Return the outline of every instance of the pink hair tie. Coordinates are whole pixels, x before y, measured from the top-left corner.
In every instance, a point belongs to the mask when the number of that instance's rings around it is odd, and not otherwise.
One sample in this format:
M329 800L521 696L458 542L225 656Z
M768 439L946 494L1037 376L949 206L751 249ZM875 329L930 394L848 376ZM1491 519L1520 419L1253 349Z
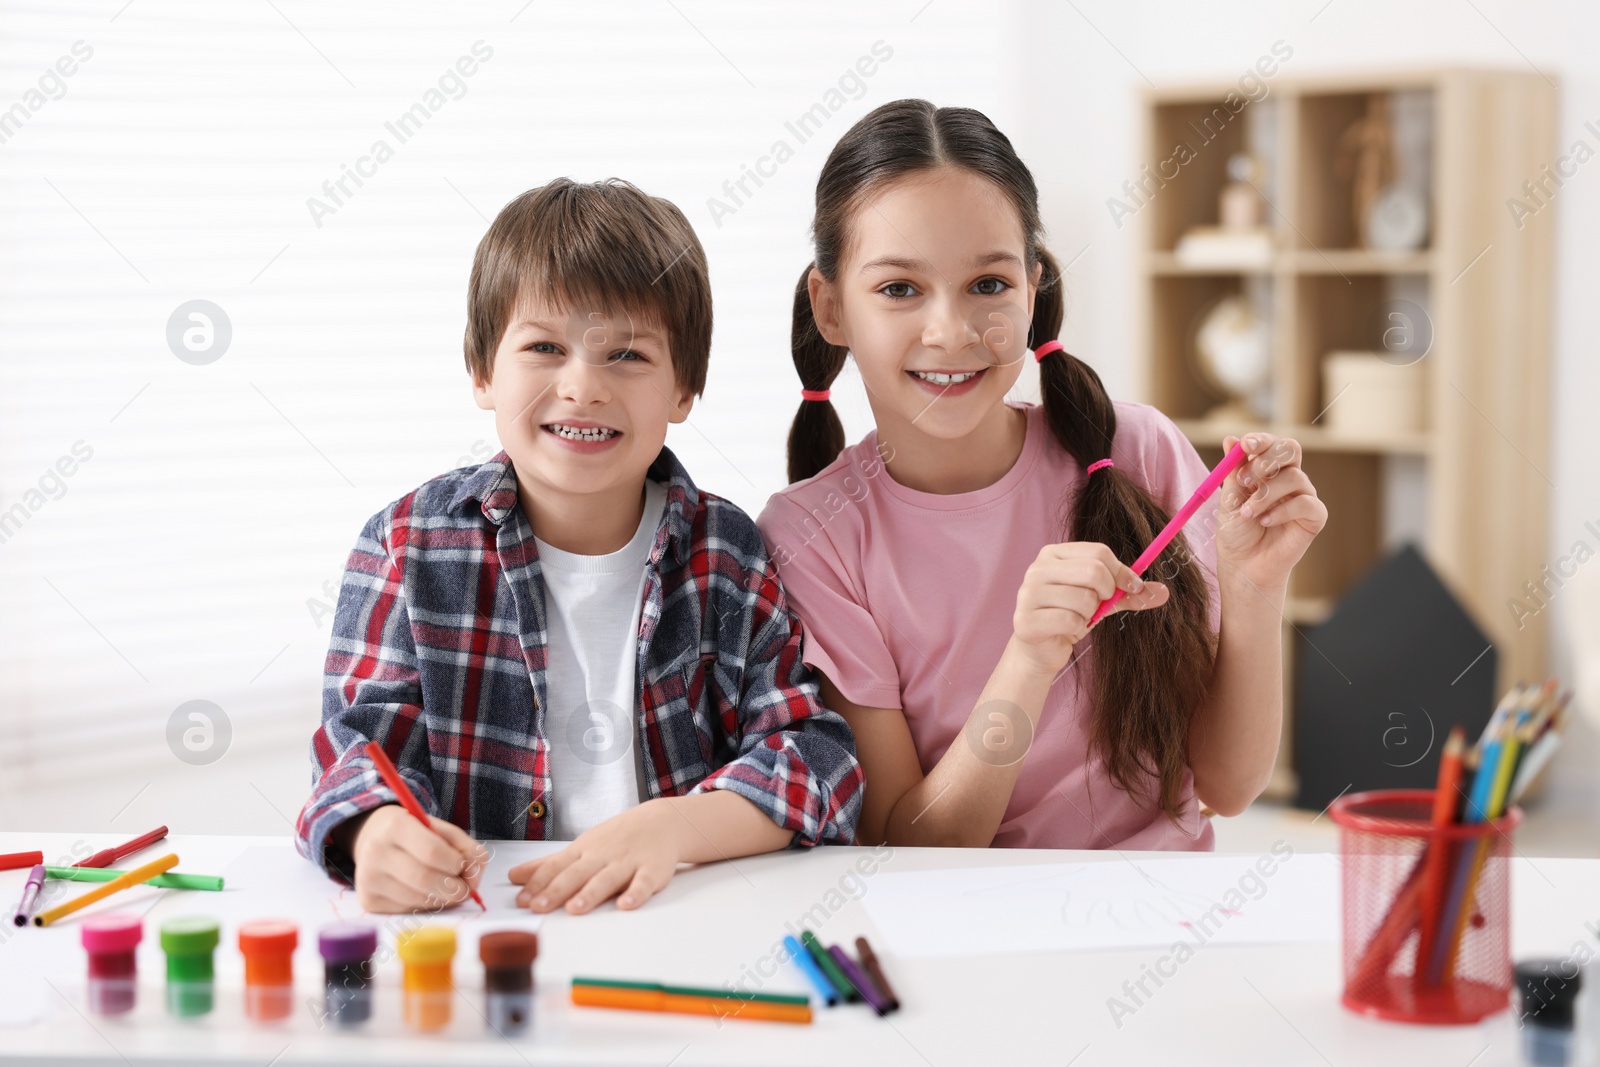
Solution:
M1058 340L1051 340L1038 347L1034 353L1036 361L1041 361L1048 355L1058 351L1064 351L1064 345Z
M1113 459L1107 458L1095 462L1089 465L1086 469L1086 476L1091 475L1098 470L1104 468L1114 467Z
M811 390L802 388L801 393L802 399L806 401L821 402L829 400L831 389Z

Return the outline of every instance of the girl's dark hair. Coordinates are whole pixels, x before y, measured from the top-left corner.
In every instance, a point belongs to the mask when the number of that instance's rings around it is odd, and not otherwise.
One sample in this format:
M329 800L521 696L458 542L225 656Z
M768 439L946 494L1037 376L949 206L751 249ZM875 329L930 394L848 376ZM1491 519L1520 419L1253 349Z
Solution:
M1060 268L1044 246L1036 183L1008 140L980 111L963 108L937 108L923 100L905 99L880 106L856 123L831 151L818 181L813 232L816 259L802 274L795 291L792 334L793 361L805 390L827 390L842 368L848 350L827 342L817 329L807 282L811 269L835 282L855 209L893 180L943 166L961 168L991 180L1013 203L1025 234L1028 271L1042 264L1031 323L1030 349L1057 337L1064 315ZM1091 748L1118 787L1156 805L1175 821L1187 803L1181 787L1187 770L1190 723L1211 679L1215 651L1208 622L1208 587L1180 532L1146 574L1170 587L1170 600L1159 609L1117 613L1093 630ZM1130 473L1111 466L1086 477L1068 507L1063 539L1105 543L1124 563L1134 560L1170 517ZM1061 350L1039 362L1044 413L1056 442L1083 467L1109 457L1116 432L1116 411L1097 373L1084 362ZM828 401L802 400L789 437L788 475L791 482L811 477L835 460L845 445L842 424Z

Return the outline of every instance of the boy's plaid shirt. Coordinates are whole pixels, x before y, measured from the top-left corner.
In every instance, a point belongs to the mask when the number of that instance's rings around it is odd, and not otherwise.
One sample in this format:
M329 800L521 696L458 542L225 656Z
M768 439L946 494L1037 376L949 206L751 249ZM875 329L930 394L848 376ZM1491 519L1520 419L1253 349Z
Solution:
M477 839L544 839L554 804L549 767L550 744L566 744L566 725L546 705L547 628L543 581L533 533L519 502L514 469L504 451L486 463L434 478L369 520L347 562L325 666L322 724L312 738L313 792L296 822L296 848L332 876L348 883L352 863L326 840L344 819L395 799L361 750L368 740L379 741L427 810L462 827ZM664 448L648 474L669 487L665 511L647 561L637 650L635 735L644 789L650 798L725 788L745 797L795 835L791 844L850 843L860 811L863 778L847 723L818 703L815 678L800 659L801 635L753 520L727 500L699 492L673 454Z

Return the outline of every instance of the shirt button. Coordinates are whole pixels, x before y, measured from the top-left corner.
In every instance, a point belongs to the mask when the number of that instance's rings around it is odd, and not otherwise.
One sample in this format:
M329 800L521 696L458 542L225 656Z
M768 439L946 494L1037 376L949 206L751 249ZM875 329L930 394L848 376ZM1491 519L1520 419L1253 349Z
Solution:
M546 806L542 801L536 800L529 805L527 810L529 815L535 819L541 819L545 817L546 811Z

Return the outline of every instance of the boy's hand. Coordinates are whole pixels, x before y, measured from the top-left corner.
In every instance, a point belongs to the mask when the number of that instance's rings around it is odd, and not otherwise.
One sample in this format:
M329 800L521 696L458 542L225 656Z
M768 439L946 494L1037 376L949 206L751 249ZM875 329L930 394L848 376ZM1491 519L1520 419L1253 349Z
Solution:
M675 873L682 853L681 835L692 827L668 807L676 798L652 799L613 817L588 830L559 852L512 867L508 874L512 883L523 884L516 903L537 912L547 912L563 906L570 914L586 913L620 893L617 906L623 910L636 908L667 885Z
M436 910L465 901L481 879L489 851L454 823L430 817L433 833L397 804L386 804L351 820L353 827L335 829L355 836L343 843L355 862L355 885L359 906L372 913L394 913Z

